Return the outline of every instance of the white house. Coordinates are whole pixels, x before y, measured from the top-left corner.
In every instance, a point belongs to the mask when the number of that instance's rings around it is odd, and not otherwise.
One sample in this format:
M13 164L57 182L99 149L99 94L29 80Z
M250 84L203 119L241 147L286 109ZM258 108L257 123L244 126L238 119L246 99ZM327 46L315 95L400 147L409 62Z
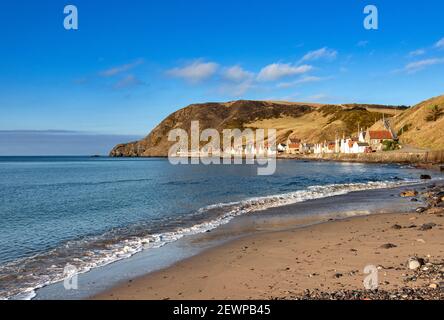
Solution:
M314 149L315 145L310 143L303 143L301 148L301 152L304 153L313 153L314 151Z
M277 151L281 153L286 152L287 150L287 145L282 143L279 143L277 147Z
M338 140L334 142L327 142L316 144L314 147L314 153L317 154L322 154L327 153L325 154L339 153L340 151L339 140Z
M371 149L368 143L364 142L355 141L351 150L351 153L366 153L371 151Z

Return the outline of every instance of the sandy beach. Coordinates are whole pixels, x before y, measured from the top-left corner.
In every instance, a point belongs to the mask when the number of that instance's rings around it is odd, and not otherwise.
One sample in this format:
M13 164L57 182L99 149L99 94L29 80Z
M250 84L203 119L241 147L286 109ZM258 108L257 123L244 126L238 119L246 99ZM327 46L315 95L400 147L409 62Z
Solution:
M444 209L438 205L422 213L416 212L379 214L334 220L305 227L250 235L206 251L163 270L129 281L94 297L94 299L295 299L380 298L407 299L411 298L444 299L444 227ZM364 289L364 267L374 265L378 270L378 291L372 292ZM418 257L419 268L409 268L408 259Z

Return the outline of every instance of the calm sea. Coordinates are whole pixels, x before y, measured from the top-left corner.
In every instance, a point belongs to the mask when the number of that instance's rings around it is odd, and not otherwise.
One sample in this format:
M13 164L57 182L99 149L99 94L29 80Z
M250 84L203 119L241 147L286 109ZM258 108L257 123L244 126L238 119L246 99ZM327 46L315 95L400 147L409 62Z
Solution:
M0 157L0 298L8 298L18 295L23 298L30 298L34 293L34 289L63 279L66 264L74 265L79 271L86 271L130 256L142 250L153 250L185 236L211 230L239 215L250 214L269 208L361 190L382 188L417 182L421 171L395 165L377 165L279 160L276 173L271 176L257 176L256 165L187 165L173 166L165 159L122 159L79 157Z

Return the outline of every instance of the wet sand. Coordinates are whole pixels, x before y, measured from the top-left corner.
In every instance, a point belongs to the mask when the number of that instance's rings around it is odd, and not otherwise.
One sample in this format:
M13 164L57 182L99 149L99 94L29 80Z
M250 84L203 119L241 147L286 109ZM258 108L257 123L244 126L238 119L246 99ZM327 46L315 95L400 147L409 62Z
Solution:
M428 265L422 267L425 271L411 270L405 265L409 257L417 256L425 259L429 266L442 265L444 258L444 209L436 208L423 213L387 213L341 219L304 227L297 227L282 231L272 231L255 234L222 245L180 262L170 267L127 282L94 297L94 299L262 299L285 298L296 299L302 297L307 290L325 292L356 290L364 290L363 281L366 276L363 271L366 265L375 265L378 269L378 289L382 291L394 291L406 288L438 290L443 283L439 275L427 275ZM421 226L432 223L432 228L421 231Z

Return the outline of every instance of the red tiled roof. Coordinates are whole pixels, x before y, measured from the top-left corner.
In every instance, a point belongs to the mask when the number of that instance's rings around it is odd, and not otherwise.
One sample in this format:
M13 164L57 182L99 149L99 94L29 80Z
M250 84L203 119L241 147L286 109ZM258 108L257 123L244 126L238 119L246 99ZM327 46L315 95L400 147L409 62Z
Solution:
M382 130L378 131L369 131L369 138L372 139L377 139L381 140L388 139L393 139L392 135L390 132L390 131L385 130Z
M289 148L296 149L300 148L300 144L298 143L290 143L289 146Z

